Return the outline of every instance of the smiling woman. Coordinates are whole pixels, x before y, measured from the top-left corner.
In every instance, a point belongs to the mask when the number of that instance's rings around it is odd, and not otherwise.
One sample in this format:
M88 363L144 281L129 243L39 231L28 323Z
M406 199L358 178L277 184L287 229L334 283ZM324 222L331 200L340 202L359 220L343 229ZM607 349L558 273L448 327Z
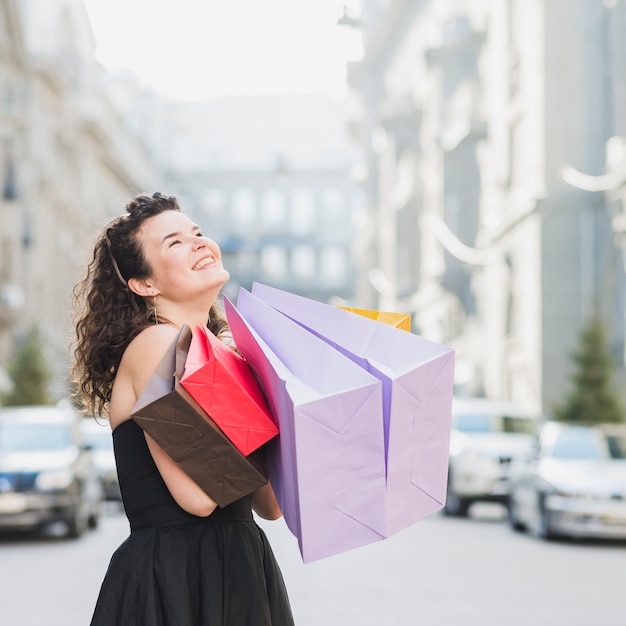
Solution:
M229 274L222 265L220 250L216 242L204 237L198 226L182 213L170 210L161 213L146 221L137 231L137 239L141 244L144 257L151 269L151 275L146 277L133 277L128 280L128 288L137 296L151 298L156 322L170 323L180 329L184 323L206 325L207 314L224 284L229 278Z
M160 237L153 227L153 219L165 220L169 219L182 220L188 229L193 225L182 213L175 198L156 193L152 196L137 195L127 206L127 213L115 219L104 229L95 246L93 258L85 278L75 289L77 316L76 364L74 370L80 393L79 401L85 404L87 411L101 414L107 411L115 378L124 350L140 332L159 321L155 305L159 299L169 311L169 302L177 298L171 283L175 280L166 261L164 251L172 252L173 261L177 261L176 248L161 250L162 243L153 239ZM213 304L221 286L228 278L228 273L222 268L221 284L203 295L203 323L210 319L210 329L218 335L227 325ZM166 223L161 238L174 230L178 230L180 225L173 227ZM168 281L166 295L160 299L159 285ZM221 259L217 244L211 243L214 255ZM159 264L157 275L150 262ZM190 244L180 247L187 250ZM163 266L164 275L159 274Z
M87 275L75 290L77 311L74 372L78 399L89 412L109 416L122 501L130 522L131 534L114 555L104 580L91 626L164 624L174 626L214 625L243 626L278 626L294 624L282 576L265 535L252 518L252 510L265 519L275 519L282 515L269 482L247 496L220 508L131 417L135 404L183 326L204 325L218 337L227 334L227 324L214 303L230 274L223 268L219 246L203 235L198 226L182 213L175 198L158 193L135 197L127 206L127 213L113 220L98 237Z

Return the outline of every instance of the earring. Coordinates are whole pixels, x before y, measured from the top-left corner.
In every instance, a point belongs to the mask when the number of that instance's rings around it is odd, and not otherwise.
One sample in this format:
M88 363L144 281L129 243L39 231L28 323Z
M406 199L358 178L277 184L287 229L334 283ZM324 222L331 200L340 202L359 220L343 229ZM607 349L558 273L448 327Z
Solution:
M156 304L156 296L157 295L153 296L153 308L154 314L155 324L158 324L159 323L158 318L158 316Z

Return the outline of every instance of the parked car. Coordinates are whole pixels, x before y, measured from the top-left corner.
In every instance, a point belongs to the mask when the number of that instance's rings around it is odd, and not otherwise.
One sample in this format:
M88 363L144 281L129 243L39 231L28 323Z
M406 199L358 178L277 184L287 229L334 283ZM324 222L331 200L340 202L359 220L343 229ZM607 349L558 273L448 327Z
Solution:
M480 398L454 398L452 408L452 419L447 498L443 513L456 516L467 516L471 504L480 501L508 503L509 490L509 468L513 459L526 456L536 440L540 417L510 402L498 401Z
M64 402L52 406L0 407L0 529L38 529L55 522L65 522L69 537L78 537L88 528L95 528L99 521L104 497L102 488L91 452L84 443L80 427L80 418L70 403Z
M81 422L82 433L86 444L91 448L93 455L93 460L101 480L106 500L115 501L121 500L118 478L114 454L111 430L108 424L99 422L92 418L84 418Z
M509 509L509 521L514 530L528 530L536 536L547 539L559 536L626 539L626 429L614 426L578 426L549 422L543 428L534 454L512 467L512 484Z

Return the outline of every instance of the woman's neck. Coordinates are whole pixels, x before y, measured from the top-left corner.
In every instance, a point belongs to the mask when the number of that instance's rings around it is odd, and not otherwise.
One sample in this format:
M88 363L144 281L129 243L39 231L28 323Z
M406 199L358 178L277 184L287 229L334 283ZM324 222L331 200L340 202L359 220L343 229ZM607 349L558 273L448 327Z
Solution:
M194 307L188 304L182 305L170 302L164 302L160 308L159 303L157 298L157 318L160 323L168 323L180 329L183 325L187 325L192 328L199 324L205 326L209 320L209 313L211 306L207 307L206 303Z

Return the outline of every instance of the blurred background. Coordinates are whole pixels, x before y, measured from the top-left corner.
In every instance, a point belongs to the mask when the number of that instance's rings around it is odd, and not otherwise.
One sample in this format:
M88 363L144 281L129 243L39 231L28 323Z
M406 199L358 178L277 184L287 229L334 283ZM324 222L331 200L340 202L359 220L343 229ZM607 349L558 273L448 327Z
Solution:
M222 4L188 0L176 4L131 0L0 0L0 389L6 397L15 383L11 368L26 340L34 333L48 377L46 393L53 401L65 395L72 288L83 273L96 234L138 192L159 190L179 196L185 210L221 245L232 279L225 292L230 296L257 280L332 303L411 313L414 331L457 349L457 393L509 399L548 415L570 389L571 358L590 319L601 319L616 392L625 396L625 275L624 266L626 170L625 47L626 9L620 0L454 1L271 2Z
M88 621L109 556L129 531L121 512L109 431L81 422L81 433L68 428L72 289L84 274L98 232L136 193L160 191L178 196L183 208L221 247L231 279L224 292L236 302L238 289L259 281L331 304L410 314L413 332L456 349L456 372L447 500L443 512L386 541L302 568L293 538L281 522L267 530L281 562L299 624L509 624L623 625L626 606L621 581L626 535L626 2L622 0L280 0L215 2L211 0L0 0L0 525L3 529L52 527L52 535L30 542L11 534L0 537L0 622L70 626ZM39 427L51 421L55 406L59 447L73 446L71 466L60 472L39 467L51 440ZM69 509L27 506L51 495L73 503ZM7 459L18 457L25 468L27 452L35 465L17 472ZM75 539L98 527L79 542L53 543L62 533ZM526 530L549 543L534 541L511 531ZM60 561L73 577L58 576Z

